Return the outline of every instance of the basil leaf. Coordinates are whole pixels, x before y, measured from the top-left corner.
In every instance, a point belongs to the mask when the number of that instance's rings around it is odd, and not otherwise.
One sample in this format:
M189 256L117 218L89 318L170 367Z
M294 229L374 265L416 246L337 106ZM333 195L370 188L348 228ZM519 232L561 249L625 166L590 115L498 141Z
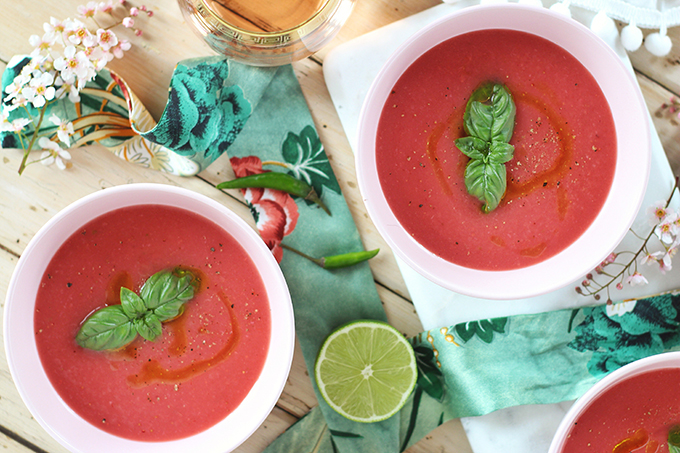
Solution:
M455 143L462 153L470 158L465 173L465 181L468 192L483 202L483 211L489 212L497 207L505 192L507 184L507 171L504 164L513 159L514 147L508 143L512 137L516 113L516 107L508 90L501 84L485 83L473 92L466 106L464 117L464 129L470 136L456 139Z
M511 96L507 89L502 85L498 84L493 86L493 94L491 99L491 103L493 110L493 121L491 129L491 141L496 142L503 142L507 143L511 140L513 132L516 113L516 108Z
M492 142L489 151L489 159L495 162L504 164L512 159L514 154L514 146L508 143L498 142Z
M472 159L483 159L487 155L489 146L487 142L479 138L473 136L469 136L456 139L455 143L461 152Z
M680 453L680 426L675 426L670 429L668 436L668 445L669 453Z
M501 163L495 162L490 160L486 162L483 160L470 160L465 171L465 182L469 193L477 198L484 203L483 208L484 212L489 212L497 207L505 191L506 185L506 167Z
M143 315L148 311L142 298L128 288L121 287L120 293L121 305L123 310L129 319L134 319Z
M188 273L180 277L168 271L164 271L156 274L146 281L141 290L140 295L144 300L147 308L153 312L161 322L169 320L178 316L181 312L183 305L194 296L193 275Z
M138 333L145 339L149 341L155 340L162 332L162 326L161 322L157 316L149 311L144 317L140 318L134 320L134 325Z
M88 317L82 325L76 336L76 342L81 346L86 348L95 350L118 349L130 343L135 339L137 332L132 322L124 311L121 305L111 305L98 310Z
M116 349L126 345L134 340L138 334L147 340L152 341L162 334L162 322L172 319L182 314L184 310L184 304L194 297L196 278L191 272L184 270L177 270L177 272L161 271L151 276L143 285L138 295L127 288L121 288L121 304L108 306L96 311L85 320L76 336L76 341L80 346L95 350Z

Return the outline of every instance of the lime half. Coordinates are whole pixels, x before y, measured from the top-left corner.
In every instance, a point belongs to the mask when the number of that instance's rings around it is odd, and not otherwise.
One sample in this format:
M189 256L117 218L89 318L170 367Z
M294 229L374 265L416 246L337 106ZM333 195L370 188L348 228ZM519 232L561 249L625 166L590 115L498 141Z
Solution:
M315 370L316 381L320 392L327 403L342 416L354 421L367 423L385 420L400 410L412 391L417 380L417 372L415 356L412 347L397 329L384 322L369 320L362 320L349 323L333 331L324 342L316 359Z

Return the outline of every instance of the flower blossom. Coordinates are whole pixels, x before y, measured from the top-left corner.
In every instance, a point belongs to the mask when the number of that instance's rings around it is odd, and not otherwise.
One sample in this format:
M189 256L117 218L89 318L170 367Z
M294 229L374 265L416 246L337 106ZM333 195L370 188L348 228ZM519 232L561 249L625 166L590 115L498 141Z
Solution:
M632 286L640 285L644 285L648 283L648 280L640 273L636 271L631 275L626 278L626 283Z
M58 126L57 135L60 141L64 143L67 147L70 146L70 136L73 135L74 131L73 123L69 121L62 121L56 114L52 114L49 119L54 125Z
M665 217L662 222L657 225L654 230L654 234L659 238L659 240L665 244L671 244L674 240L675 236L677 233L677 228L675 222L677 219L675 214Z
M80 15L86 18L90 18L94 17L98 9L98 6L96 2L92 1L90 1L85 5L81 5L77 7L77 10Z
M45 137L41 137L38 143L40 147L44 150L40 159L43 165L49 166L56 162L57 167L62 170L66 169L66 165L65 160L70 160L71 156L69 152L63 149L56 143Z
M99 46L104 50L107 51L112 47L116 46L118 44L118 40L115 34L111 30L97 29L97 38Z
M15 133L19 133L23 130L25 126L31 123L31 120L27 118L17 118L10 122L3 113L3 119L0 125L0 131L10 131Z
M134 25L134 19L133 19L130 17L125 17L122 21L122 25L127 28L132 28Z
M650 216L650 225L655 226L666 218L667 216L672 215L672 211L667 207L665 201L658 201L649 207L648 211Z
M90 61L83 51L77 51L76 46L70 45L64 49L64 57L58 57L54 62L54 66L56 70L60 71L62 79L66 81L77 79L78 81L78 88L81 88L90 78L94 77L94 69Z
M35 108L40 108L45 105L47 101L54 99L55 95L55 88L53 87L54 77L52 74L46 72L37 77L32 78L28 86L24 86L21 93L25 96L28 101L32 103Z

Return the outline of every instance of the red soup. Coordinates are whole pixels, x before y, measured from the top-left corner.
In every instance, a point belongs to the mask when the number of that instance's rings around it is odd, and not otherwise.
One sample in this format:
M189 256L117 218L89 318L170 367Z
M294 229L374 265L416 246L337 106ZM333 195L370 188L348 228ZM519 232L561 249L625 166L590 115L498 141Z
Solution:
M126 438L145 441L164 441L190 436L206 429L223 419L239 405L256 381L263 367L270 339L270 309L262 279L251 259L234 238L213 222L186 210L160 205L144 205L124 208L98 217L73 234L60 248L47 267L37 296L35 312L35 333L40 359L51 382L64 401L84 419L105 431ZM193 299L186 303L183 315L163 325L163 335L151 342L138 338L122 350L97 352L80 347L74 339L81 323L93 310L119 302L121 285L138 292L144 281L156 272L180 266L189 270L201 280Z
M668 453L667 441L669 432L680 424L680 368L668 368L645 372L625 379L612 386L585 408L584 413L576 418L567 436L561 453Z
M379 180L390 207L404 228L423 246L443 259L465 267L487 270L509 270L533 265L558 253L576 240L591 224L604 204L613 180L616 157L616 135L611 111L599 86L587 69L564 49L540 37L514 30L483 30L460 35L437 45L413 63L396 83L383 108L376 137L376 155ZM517 110L513 136L510 142L515 147L514 158L506 164L508 185L502 203L488 215L481 211L481 202L466 192L464 173L468 158L454 145L454 140L465 135L463 119L467 101L472 92L484 82L503 83L512 94Z

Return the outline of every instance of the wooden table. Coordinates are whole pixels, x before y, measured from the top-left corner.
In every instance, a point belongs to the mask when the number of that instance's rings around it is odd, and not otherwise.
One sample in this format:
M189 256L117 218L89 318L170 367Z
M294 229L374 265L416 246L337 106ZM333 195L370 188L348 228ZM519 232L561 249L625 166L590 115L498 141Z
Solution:
M186 187L218 200L235 211L252 224L250 213L237 193L226 194L215 189L216 184L230 177L230 165L225 155L197 177L181 178L135 166L120 160L102 147L94 146L73 151L73 167L65 171L39 165L30 166L22 177L16 174L22 154L16 150L2 150L0 173L0 300L4 301L11 274L27 243L45 222L68 204L88 194L107 187L136 182L153 182ZM393 255L368 217L357 186L353 154L325 85L322 70L324 58L331 48L370 31L438 4L440 0L358 0L350 20L330 45L314 56L294 64L294 68L309 106L318 131L367 249L381 248L381 253L370 262L376 285L391 323L406 335L414 335L422 329ZM211 55L212 51L186 26L174 0L149 0L147 6L155 11L153 19L140 18L144 31L143 37L126 36L135 44L122 60L113 61L109 66L131 85L156 119L160 117L167 98L167 88L175 63L186 58ZM666 57L653 57L643 49L630 55L648 107L673 169L677 172L680 162L680 127L668 117L658 114L660 105L680 90L680 29L669 30L677 48ZM76 16L76 7L86 1L70 0L21 0L12 2L5 1L0 11L0 71L14 54L30 53L28 38L31 34L42 34L42 24L53 16L59 19ZM33 418L23 403L12 381L6 361L3 347L0 353L0 445L9 452L62 452L66 450L48 435ZM317 404L299 347L295 354L291 374L277 406L257 432L239 448L239 452L259 452L288 427ZM407 451L468 453L472 451L459 421L455 420L445 424Z

